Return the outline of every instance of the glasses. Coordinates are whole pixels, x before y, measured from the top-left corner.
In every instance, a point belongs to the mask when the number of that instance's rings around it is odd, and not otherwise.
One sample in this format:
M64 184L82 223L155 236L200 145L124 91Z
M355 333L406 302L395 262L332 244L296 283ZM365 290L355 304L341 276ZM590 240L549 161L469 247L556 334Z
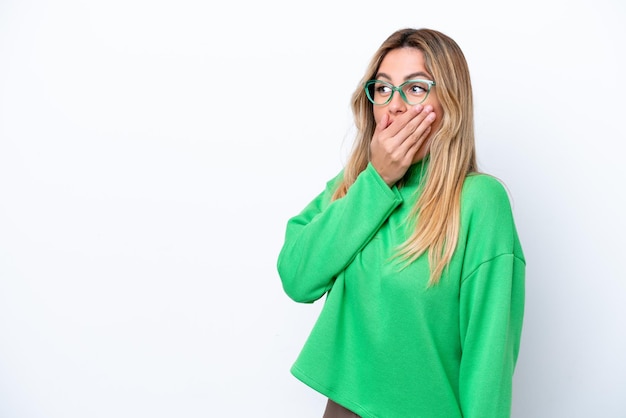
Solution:
M410 105L416 105L422 103L427 97L432 86L435 86L435 81L416 79L414 80L409 80L396 87L391 83L379 80L370 80L365 83L364 87L367 97L375 105L385 105L390 102L395 92L398 91L405 102Z

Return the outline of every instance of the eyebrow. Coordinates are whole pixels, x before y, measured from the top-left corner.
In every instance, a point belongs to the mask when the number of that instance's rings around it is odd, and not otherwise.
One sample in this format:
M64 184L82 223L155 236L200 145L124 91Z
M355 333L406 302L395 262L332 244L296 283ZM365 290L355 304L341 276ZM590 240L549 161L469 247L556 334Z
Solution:
M421 72L416 72L408 75L404 78L405 82L407 80L414 79L419 77L423 77L429 80L432 80L432 78L429 74L419 71ZM391 77L385 73L377 73L376 76L377 79L384 78L390 81L391 81Z

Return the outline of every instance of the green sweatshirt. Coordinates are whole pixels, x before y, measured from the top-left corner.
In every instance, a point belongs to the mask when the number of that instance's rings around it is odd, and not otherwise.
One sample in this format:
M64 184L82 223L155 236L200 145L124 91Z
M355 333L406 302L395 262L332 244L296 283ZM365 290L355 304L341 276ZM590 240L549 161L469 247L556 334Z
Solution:
M462 194L459 242L451 261L437 285L428 288L429 270L427 255L423 256L402 270L391 259L396 247L405 241L411 231L407 219L419 193L418 186L429 162L423 161L411 166L405 186L389 188L371 165L362 172L343 198L331 202L331 196L341 178L341 173L299 214L288 221L284 244L278 258L278 270L286 295L298 302L311 303L327 295L318 319L291 371L294 376L315 390L365 418L490 418L510 416L513 373L519 350L524 306L525 261L516 230L507 192L499 181L485 174L470 175L465 181Z

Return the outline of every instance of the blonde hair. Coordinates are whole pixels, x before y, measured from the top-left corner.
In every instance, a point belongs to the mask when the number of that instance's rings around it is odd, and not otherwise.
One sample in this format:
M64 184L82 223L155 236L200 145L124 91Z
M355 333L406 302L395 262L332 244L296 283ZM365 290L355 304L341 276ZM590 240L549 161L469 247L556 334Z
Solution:
M439 129L433 134L430 143L428 168L422 180L421 194L411 212L414 230L407 240L398 248L397 255L407 266L427 251L430 268L429 286L437 284L445 268L451 259L457 244L460 225L460 196L464 180L471 173L478 171L475 153L472 87L467 63L461 49L453 39L435 30L409 28L396 31L385 40L373 57L362 80L352 96L352 109L357 133L351 154L344 170L343 180L333 195L334 200L344 196L357 177L369 164L369 147L375 128L373 105L368 101L363 86L364 82L374 78L384 57L391 51L400 48L416 48L424 54L426 68L437 84L429 94L436 94L443 110Z

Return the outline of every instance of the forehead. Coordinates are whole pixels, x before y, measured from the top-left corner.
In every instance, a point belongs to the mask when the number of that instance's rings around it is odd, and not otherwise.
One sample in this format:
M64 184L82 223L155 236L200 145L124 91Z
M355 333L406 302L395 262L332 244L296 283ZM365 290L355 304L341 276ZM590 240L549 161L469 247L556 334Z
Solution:
M406 75L418 72L422 72L427 73L425 65L424 55L422 51L416 48L408 47L404 47L389 51L382 60L377 73L383 73L395 78L395 77L399 77L403 78Z

